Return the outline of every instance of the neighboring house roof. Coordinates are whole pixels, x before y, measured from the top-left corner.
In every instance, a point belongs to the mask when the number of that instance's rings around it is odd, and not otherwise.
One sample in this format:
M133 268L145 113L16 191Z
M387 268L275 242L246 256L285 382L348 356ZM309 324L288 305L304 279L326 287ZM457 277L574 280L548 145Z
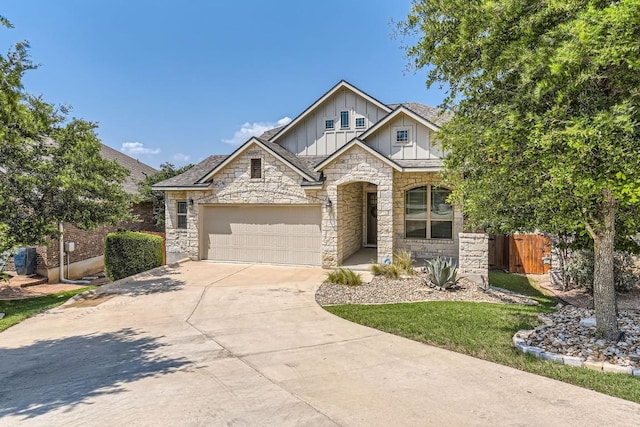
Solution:
M158 172L156 169L106 145L102 144L100 152L103 158L108 160L117 162L121 166L129 170L130 174L125 180L122 185L124 190L128 193L134 195L138 195L138 184L145 179L145 177L153 175Z
M226 159L230 155L211 155L182 174L172 177L164 181L154 184L152 188L157 189L161 189L177 187L194 187L198 181L199 181L212 170ZM202 186L206 187L207 183Z

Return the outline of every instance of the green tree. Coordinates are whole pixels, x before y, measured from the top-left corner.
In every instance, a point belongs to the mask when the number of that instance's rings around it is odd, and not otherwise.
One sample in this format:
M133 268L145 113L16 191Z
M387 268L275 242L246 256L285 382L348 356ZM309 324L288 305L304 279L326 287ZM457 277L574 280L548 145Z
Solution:
M455 189L452 198L462 202L472 225L505 232L537 230L550 233L585 232L592 238L595 252L594 301L599 333L612 340L619 337L613 275L613 252L615 239L637 233L640 192L640 0L601 1L577 0L528 1L522 0L491 1L487 0L416 0L407 19L398 25L400 33L413 38L406 50L415 67L427 71L427 86L437 83L448 88L443 107L453 112L455 117L438 134L449 154L445 162L446 176Z
M193 167L193 164L189 164L178 168L170 163L162 163L160 169L156 174L145 177L145 179L138 184L140 197L144 200L151 200L153 203L153 220L156 225L161 226L164 224L165 216L165 191L155 191L151 188L153 185L183 173Z
M29 58L27 42L19 42L5 55L0 55L0 176L0 253L11 249L16 245L43 245L47 237L58 238L57 224L61 222L70 223L80 228L89 229L102 224L115 224L130 217L130 205L128 197L121 185L129 172L115 162L104 160L100 154L100 143L95 133L96 124L74 118L68 119L68 108L55 106L45 102L42 98L29 95L25 90L22 83L25 72L36 68ZM11 24L4 18L0 16L0 27L11 28Z

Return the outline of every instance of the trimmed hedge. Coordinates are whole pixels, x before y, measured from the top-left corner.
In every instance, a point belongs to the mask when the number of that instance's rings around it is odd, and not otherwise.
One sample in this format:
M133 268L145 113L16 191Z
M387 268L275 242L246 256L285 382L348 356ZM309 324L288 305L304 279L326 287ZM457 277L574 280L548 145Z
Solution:
M162 247L163 241L162 237L144 233L127 231L127 232L110 233L106 236L104 256L105 272L108 278L113 281L139 273L162 265L163 257L163 252Z

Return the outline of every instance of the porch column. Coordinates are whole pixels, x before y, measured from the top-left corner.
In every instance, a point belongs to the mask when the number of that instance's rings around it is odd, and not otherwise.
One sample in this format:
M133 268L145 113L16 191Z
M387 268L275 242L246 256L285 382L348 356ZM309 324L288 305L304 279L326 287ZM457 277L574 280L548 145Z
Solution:
M386 259L393 260L393 199L392 182L387 182L378 184L377 229L377 263L383 263Z
M328 268L336 267L338 262L338 237L337 216L338 208L337 187L335 184L327 186L325 197L321 197L322 205L322 268ZM331 203L331 207L326 206L327 196Z

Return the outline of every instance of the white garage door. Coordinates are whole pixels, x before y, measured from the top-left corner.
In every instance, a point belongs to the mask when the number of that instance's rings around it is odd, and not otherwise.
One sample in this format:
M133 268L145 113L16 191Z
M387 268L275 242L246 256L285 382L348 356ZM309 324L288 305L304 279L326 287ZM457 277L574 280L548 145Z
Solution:
M205 207L203 212L204 238L204 257L209 260L306 265L321 265L321 206L236 206L217 206Z

